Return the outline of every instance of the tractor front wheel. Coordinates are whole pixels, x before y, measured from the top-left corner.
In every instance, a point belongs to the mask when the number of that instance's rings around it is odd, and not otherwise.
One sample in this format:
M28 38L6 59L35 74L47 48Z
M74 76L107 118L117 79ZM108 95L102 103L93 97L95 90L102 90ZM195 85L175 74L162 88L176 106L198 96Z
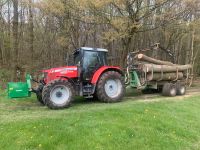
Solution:
M43 92L42 96L43 100L49 108L54 109L60 109L69 107L74 97L74 89L70 82L69 82L66 80L55 80L46 85L45 87L43 91Z
M124 95L125 91L125 87L124 80L121 74L115 71L107 71L109 72L105 72L100 78L98 82L96 92L98 99L104 102L108 102L109 103L121 101Z
M44 101L42 99L42 93L44 85L40 84L35 92L37 97L37 100L43 105L45 105Z

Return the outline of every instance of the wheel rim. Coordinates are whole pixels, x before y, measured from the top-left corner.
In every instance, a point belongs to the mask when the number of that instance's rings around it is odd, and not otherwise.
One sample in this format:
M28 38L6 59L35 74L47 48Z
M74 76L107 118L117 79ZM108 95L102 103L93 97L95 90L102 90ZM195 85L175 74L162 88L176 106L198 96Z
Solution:
M104 86L106 94L110 97L113 98L117 97L121 92L122 88L122 85L119 79L114 80L113 79L107 80L105 84L105 88Z
M59 105L61 105L67 102L68 101L69 101L70 96L70 92L69 88L65 87L67 86L60 85L59 86L55 86L51 91L50 96L51 101L56 104Z
M171 96L172 95L176 95L176 89L174 88L173 87L170 91Z
M185 93L185 87L181 87L180 89L180 93L183 94Z

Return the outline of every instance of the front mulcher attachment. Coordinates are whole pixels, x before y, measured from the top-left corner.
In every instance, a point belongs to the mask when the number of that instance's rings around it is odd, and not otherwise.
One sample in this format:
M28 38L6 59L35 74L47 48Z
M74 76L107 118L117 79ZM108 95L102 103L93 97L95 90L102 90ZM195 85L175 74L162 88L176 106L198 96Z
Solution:
M32 78L30 74L27 74L26 77L26 82L9 82L7 86L8 92L8 97L11 98L23 98L30 97L32 92L36 94L38 101L43 105L45 104L43 100L42 102L42 91L44 86L43 83L41 83L33 79ZM32 88L31 81L33 81L39 83L39 85L36 89Z
M8 97L11 98L19 98L30 97L31 95L31 90L32 92L31 85L31 77L28 73L26 76L26 82L9 82L7 86L8 92Z

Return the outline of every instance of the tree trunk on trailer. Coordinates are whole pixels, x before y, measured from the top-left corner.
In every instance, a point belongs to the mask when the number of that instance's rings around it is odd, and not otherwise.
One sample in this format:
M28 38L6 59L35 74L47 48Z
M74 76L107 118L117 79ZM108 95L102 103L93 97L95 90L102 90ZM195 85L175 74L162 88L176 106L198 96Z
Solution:
M147 80L150 81L156 81L160 80L167 81L171 81L176 79L180 80L183 79L183 74L184 73L180 72L179 71L178 76L177 78L177 73L165 73L164 72L163 77L161 73L153 73L155 74L148 73L147 76Z
M177 65L173 66L161 65L148 64L144 64L143 66L142 64L142 68L145 73L145 71L148 72L153 72L151 71L156 72L174 72L178 71L180 72L188 70L186 69L191 69L192 67L192 65Z
M167 65L172 66L175 64L171 63L172 62L158 60L147 56L143 54L139 54L136 56L138 60L145 61L149 62L150 63L161 65Z

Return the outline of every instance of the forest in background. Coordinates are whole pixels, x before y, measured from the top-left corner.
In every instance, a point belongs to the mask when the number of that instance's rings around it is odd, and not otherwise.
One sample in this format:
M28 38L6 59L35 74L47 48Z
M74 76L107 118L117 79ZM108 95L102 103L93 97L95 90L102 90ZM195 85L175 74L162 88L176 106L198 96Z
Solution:
M163 49L171 51L175 56L175 63L182 64L194 64L194 75L200 75L200 54L199 50L200 46L200 0L0 0L0 74L1 82L5 82L13 80L21 80L16 78L17 71L20 70L26 72L35 73L39 70L46 68L62 66L66 64L66 58L76 49L84 46L105 48L109 50L110 62L113 65L119 65L124 67L126 62L125 60L128 52L137 50L147 48L156 43L160 43ZM152 55L164 58L166 57L163 52L155 51Z

